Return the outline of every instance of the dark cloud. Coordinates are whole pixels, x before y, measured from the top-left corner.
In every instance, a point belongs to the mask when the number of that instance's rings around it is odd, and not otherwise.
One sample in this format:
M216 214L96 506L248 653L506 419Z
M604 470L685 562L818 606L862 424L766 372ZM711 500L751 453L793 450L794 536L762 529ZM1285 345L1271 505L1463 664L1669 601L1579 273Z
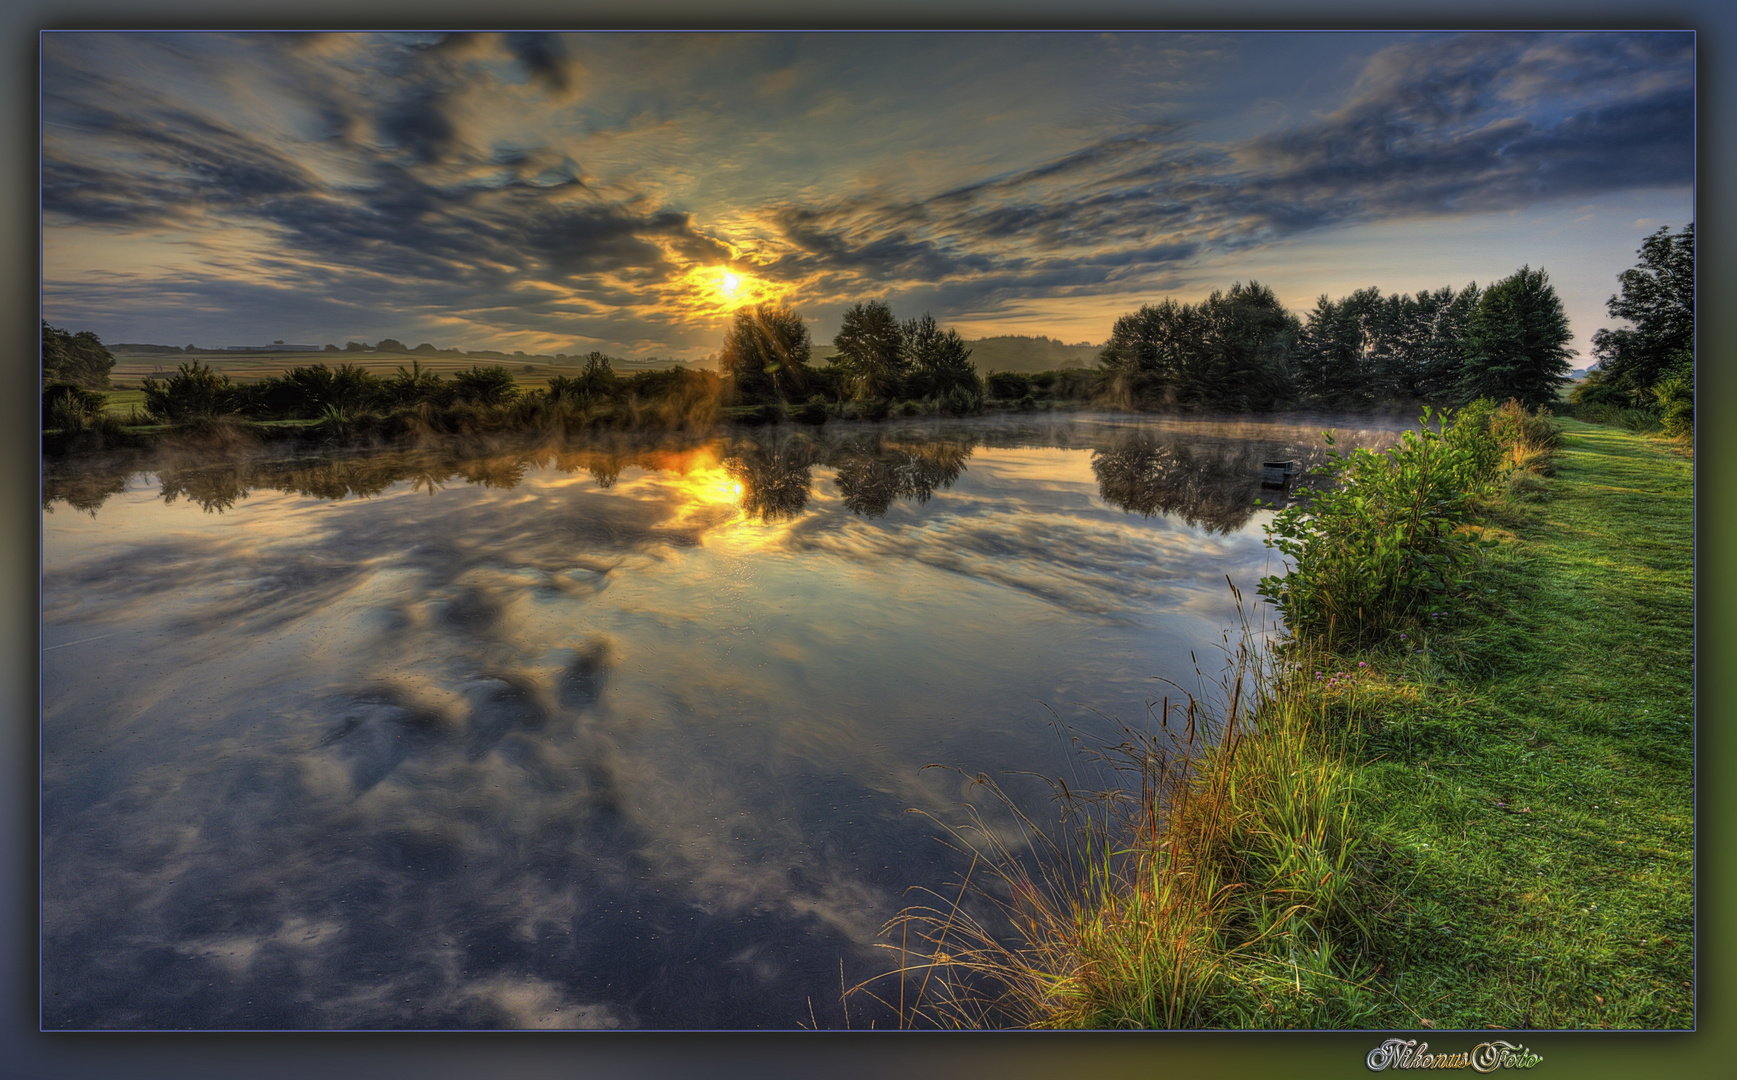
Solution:
M253 115L209 105L210 94L124 82L97 38L51 39L44 51L43 204L50 226L76 221L116 229L225 224L267 227L277 247L274 286L363 297L385 310L499 312L490 326L567 333L600 321L534 303L560 295L594 309L627 305L617 324L662 319L646 286L672 287L690 265L732 261L731 236L695 222L694 208L655 198L632 175L599 185L584 167L585 137L513 122L530 106L566 108L587 86L578 48L556 34L430 35L379 37L296 35L229 38L124 38L127 47L170 54L188 70L254 64L290 119L262 128ZM860 189L830 198L776 193L734 211L764 224L774 241L757 250L764 276L802 289L809 304L887 290L962 298L965 310L985 312L1013 300L1060 293L1115 292L1167 278L1192 261L1337 225L1526 207L1546 200L1690 183L1693 161L1692 37L1687 34L1429 35L1376 52L1337 110L1236 141L1213 141L1205 127L1156 122L1107 132L1038 162L914 196L909 189ZM670 101L638 86L625 115L597 123L615 133L681 116ZM741 115L742 147L759 147L778 132Z
M1133 272L1175 266L1211 249L1232 250L1342 223L1522 207L1539 201L1641 187L1687 184L1693 170L1693 98L1688 35L1593 35L1565 37L1465 35L1398 47L1372 60L1351 104L1334 115L1232 145L1206 145L1174 126L1105 139L1026 171L953 188L919 202L867 204L860 200L781 209L775 219L799 254L792 259L803 271L822 264L915 284L972 281L984 297L1040 296L1061 286L1117 285Z
M576 89L580 72L578 66L568 55L558 35L543 33L511 33L503 36L507 46L523 66L533 81L552 94L566 96Z

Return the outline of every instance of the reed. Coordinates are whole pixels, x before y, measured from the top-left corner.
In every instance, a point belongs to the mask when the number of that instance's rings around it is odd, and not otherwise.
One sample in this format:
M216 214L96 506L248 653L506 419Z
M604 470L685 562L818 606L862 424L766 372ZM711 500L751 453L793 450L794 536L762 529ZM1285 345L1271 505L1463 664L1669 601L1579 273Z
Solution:
M1360 688L1368 676L1311 667L1311 653L1277 654L1244 620L1220 679L1204 699L1185 692L1163 701L1154 727L1084 752L1097 780L1086 793L1056 782L1064 817L1055 828L1042 827L991 777L974 778L1017 825L1012 836L969 807L964 824L937 823L970 865L963 879L902 911L886 928L885 946L898 954L896 967L852 991L885 1004L905 1027L1067 1027L1210 1028L1346 1026L1371 1013L1366 971L1352 942L1366 933L1371 889L1348 752L1360 736Z

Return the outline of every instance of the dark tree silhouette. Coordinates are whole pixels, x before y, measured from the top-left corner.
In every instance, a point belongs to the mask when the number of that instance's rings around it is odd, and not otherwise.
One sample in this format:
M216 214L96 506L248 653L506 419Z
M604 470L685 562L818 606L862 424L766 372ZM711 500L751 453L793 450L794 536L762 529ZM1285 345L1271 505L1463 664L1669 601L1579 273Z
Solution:
M896 393L907 368L904 334L888 305L879 301L858 303L843 314L840 331L833 340L839 354L832 363L843 370L858 395L867 398L887 398Z
M921 396L946 397L956 392L977 396L982 394L982 384L970 359L971 352L955 329L941 330L932 316L926 312L923 316L906 321L902 327L903 352L911 369L909 380L914 391Z
M94 332L84 331L74 334L51 326L44 321L42 326L41 362L43 383L63 382L91 389L107 389L110 385L110 371L116 361Z
M1678 234L1663 228L1645 240L1639 251L1640 263L1619 275L1620 290L1606 305L1611 316L1629 321L1632 327L1599 330L1592 336L1593 352L1600 362L1590 375L1593 386L1608 387L1631 403L1642 403L1657 384L1673 376L1687 380L1692 377L1694 333L1694 226L1691 222Z
M805 400L811 387L808 366L812 350L809 331L796 309L768 303L738 310L726 334L719 362L721 371L731 382L733 395L739 402L751 404L788 400Z

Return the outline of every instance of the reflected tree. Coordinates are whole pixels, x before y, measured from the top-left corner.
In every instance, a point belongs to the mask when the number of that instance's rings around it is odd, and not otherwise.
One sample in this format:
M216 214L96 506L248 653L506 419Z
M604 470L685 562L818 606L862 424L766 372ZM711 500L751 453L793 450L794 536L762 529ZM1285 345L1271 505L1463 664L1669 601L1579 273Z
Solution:
M95 516L97 511L109 497L125 491L130 469L122 465L116 468L82 470L76 473L63 475L47 474L43 475L41 497L43 510L52 513L55 501L63 502L76 510Z
M968 442L943 440L912 444L889 443L878 437L872 441L847 444L830 455L828 463L836 468L836 480L846 508L859 515L872 518L884 515L896 498L909 498L920 504L926 503L937 488L948 488L964 470L974 448Z
M1162 438L1146 432L1136 432L1094 452L1091 464L1098 481L1101 498L1115 507L1147 517L1160 514L1177 516L1190 525L1202 526L1221 533L1240 528L1254 515L1256 499L1279 503L1283 493L1262 490L1260 466L1263 458L1277 454L1295 458L1295 452L1238 440L1188 441Z
M233 508L236 502L250 495L247 476L239 463L220 466L162 471L159 475L161 495L165 503L172 503L179 497L184 497L200 506L207 513L221 513Z
M814 443L802 438L789 438L766 444L756 441L744 441L724 462L726 470L743 488L741 505L744 512L768 522L793 518L805 508L810 494L812 480L811 472L819 457Z

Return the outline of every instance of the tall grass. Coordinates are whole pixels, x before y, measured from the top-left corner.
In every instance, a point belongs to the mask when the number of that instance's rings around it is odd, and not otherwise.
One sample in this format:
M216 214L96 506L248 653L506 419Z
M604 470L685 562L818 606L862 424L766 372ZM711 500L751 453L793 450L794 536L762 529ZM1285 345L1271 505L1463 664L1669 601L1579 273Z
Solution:
M1279 660L1245 624L1215 693L1206 701L1187 694L1163 701L1157 727L1091 752L1102 782L1089 794L1056 784L1066 815L1057 829L1040 828L991 778L978 777L1019 825L1014 839L973 811L966 825L942 827L971 864L963 880L900 913L886 928L887 945L900 959L894 970L855 989L896 1011L901 1026L983 1027L1309 1027L1354 1024L1373 1010L1356 950L1347 947L1374 906L1348 751L1359 738L1359 675L1322 670L1320 679L1297 652Z
M964 825L940 824L971 867L958 883L903 911L886 927L886 946L899 957L893 970L854 989L894 1010L901 1026L1322 1028L1366 1026L1397 1011L1391 991L1377 986L1376 943L1392 936L1382 919L1402 905L1386 843L1364 798L1364 738L1375 675L1368 663L1384 643L1409 656L1416 649L1407 620L1464 586L1480 542L1468 527L1502 474L1534 477L1547 468L1560 443L1560 427L1544 412L1480 400L1451 418L1429 416L1386 452L1331 453L1321 472L1334 486L1277 516L1268 540L1292 559L1288 574L1261 582L1285 618L1287 635L1275 643L1243 618L1215 694L1164 699L1155 727L1093 751L1099 782L1086 793L1055 783L1066 814L1057 829L1041 828L996 782L978 775L1016 827L998 828L972 807Z

